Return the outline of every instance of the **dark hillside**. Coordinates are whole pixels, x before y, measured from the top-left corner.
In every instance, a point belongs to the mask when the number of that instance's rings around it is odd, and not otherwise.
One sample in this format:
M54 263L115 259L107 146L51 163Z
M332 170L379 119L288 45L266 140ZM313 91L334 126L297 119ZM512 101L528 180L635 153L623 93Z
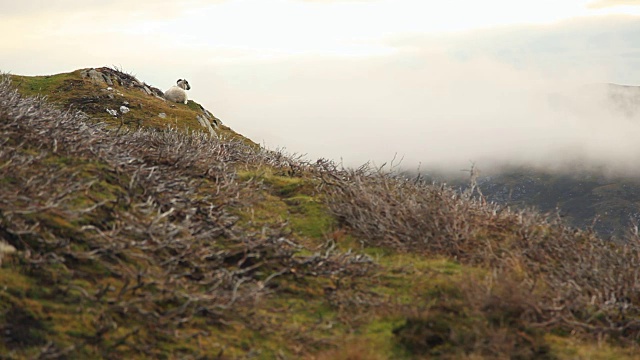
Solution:
M450 189L368 169L345 170L326 160L311 162L261 148L222 124L196 103L168 105L131 76L112 69L98 71L109 75L112 86L79 71L48 77L3 77L0 86L0 260L0 357L14 359L166 359L307 358L311 359L510 358L526 359L635 358L640 334L640 238L632 236L623 244L614 244L535 213L506 210ZM116 105L130 108L113 116L101 108L115 109ZM212 131L197 116L208 119Z
M637 177L607 175L596 170L587 171L561 172L531 168L513 167L498 171L488 176L482 176L479 180L479 185L487 199L502 204L521 208L533 207L543 212L554 212L558 209L567 222L576 227L585 228L591 227L601 236L607 238L614 236L619 239L625 237L630 229L640 220L640 181Z
M583 229L592 228L600 237L622 239L640 220L640 177L632 162L625 169L612 157L607 163L575 158L550 166L527 164L517 164L494 166L484 169L478 178L478 185L488 201L521 209L530 208L545 213L558 211L569 225ZM585 102L610 111L609 115L620 121L640 124L640 87L611 84L591 84L560 93L549 94L549 101L552 106L572 114L580 116L586 114ZM458 188L466 188L469 180L433 170L430 175L431 179L441 182L446 182ZM610 124L612 120L603 115L602 121ZM559 152L558 159L563 158ZM632 159L633 153L627 155ZM613 148L617 144L609 144Z

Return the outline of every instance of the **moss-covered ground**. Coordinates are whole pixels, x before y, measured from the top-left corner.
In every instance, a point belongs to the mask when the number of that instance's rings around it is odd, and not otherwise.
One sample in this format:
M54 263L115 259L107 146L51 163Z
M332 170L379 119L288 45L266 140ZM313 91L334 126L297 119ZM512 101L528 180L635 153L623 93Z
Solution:
M326 189L332 179L263 149L223 125L218 137L189 141L194 132L205 132L195 118L202 111L196 103L170 104L137 90L114 84L114 100L103 87L74 73L37 77L12 76L12 84L24 96L43 95L59 109L75 108L89 114L88 122L109 124L101 138L78 138L79 146L58 127L50 129L53 139L19 123L11 112L0 108L0 239L19 250L0 259L0 358L125 359L225 359L248 358L279 359L366 359L461 358L636 359L637 344L602 335L597 343L589 334L547 330L522 321L521 288L517 271L509 272L508 281L485 286L496 269L489 264L374 241L338 214ZM518 242L508 225L475 232L488 241ZM108 114L104 108L117 108L126 100L132 110L119 119ZM135 135L142 144L131 145L132 132L154 130L151 135ZM546 295L543 283L531 287L531 296ZM402 234L391 234L388 239L401 239ZM208 158L188 157L195 152ZM553 225L541 224L541 232Z

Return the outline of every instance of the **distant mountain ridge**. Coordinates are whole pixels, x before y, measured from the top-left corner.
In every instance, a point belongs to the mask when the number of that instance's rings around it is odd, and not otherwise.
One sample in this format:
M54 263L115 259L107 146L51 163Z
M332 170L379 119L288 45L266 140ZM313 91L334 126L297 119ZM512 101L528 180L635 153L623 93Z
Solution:
M532 207L544 212L558 212L570 225L584 229L591 227L602 236L623 238L632 227L640 222L640 179L632 177L610 176L592 171L583 171L561 173L548 170L522 167L509 167L478 178L478 186L489 201L519 208Z
M613 113L623 115L629 118L637 118L640 114L640 86L628 85L623 85L611 83L595 83L551 93L548 97L548 101L551 106L557 109L564 109L580 113L581 107L585 104L593 105L594 101L601 108L610 110Z
M558 211L568 224L582 229L591 228L604 238L615 237L621 240L640 222L640 175L640 167L625 172L619 169L610 169L607 164L589 165L587 160L577 159L547 167L539 165L513 165L495 166L487 170L480 168L480 175L477 180L478 186L488 201L516 208L534 208L542 212L551 213ZM605 116L600 121L607 122L606 115L621 117L629 121L640 123L640 86L624 85L609 83L596 83L553 93L548 96L548 102L555 109L569 112L572 116L591 116L583 108L585 104L591 108L595 107L606 110L601 113ZM440 174L436 171L431 178L436 181L449 183L462 189L467 189L468 180Z
M608 97L617 108L629 117L637 117L640 113L640 86L623 85L613 84L607 84L608 88Z
M492 171L492 175L479 178L480 185L489 200L512 206L525 207L534 207L544 212L559 211L571 225L582 228L591 227L603 237L615 236L622 239L640 220L640 177L633 175L622 175L618 172L607 171L606 164L582 170L579 162L573 164L576 170L564 169L560 171L546 170L541 168L520 166L506 167L499 171ZM572 103L575 99L598 101L599 106L610 109L612 113L621 115L632 121L640 122L640 86L623 85L609 83L585 85L574 93L555 101Z

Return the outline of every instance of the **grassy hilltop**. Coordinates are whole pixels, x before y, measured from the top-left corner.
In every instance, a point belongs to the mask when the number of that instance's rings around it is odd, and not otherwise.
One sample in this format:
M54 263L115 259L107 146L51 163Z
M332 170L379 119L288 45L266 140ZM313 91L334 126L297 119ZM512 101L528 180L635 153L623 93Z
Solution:
M116 69L103 68L42 77L2 76L0 90L0 359L235 359L239 358L316 359L512 358L517 359L638 359L640 329L640 237L632 235L622 244L601 241L594 233L566 227L559 220L530 212L505 210L464 192L367 168L342 169L327 160L310 161L263 149L225 125L197 103L170 104L157 97L158 90Z

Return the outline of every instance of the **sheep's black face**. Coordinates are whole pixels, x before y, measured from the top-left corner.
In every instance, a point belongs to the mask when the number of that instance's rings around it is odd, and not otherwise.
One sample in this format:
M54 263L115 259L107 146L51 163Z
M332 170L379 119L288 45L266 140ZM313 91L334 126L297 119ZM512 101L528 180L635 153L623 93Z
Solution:
M190 86L187 80L183 79L179 79L177 82L177 85L181 88L185 90L190 90Z

